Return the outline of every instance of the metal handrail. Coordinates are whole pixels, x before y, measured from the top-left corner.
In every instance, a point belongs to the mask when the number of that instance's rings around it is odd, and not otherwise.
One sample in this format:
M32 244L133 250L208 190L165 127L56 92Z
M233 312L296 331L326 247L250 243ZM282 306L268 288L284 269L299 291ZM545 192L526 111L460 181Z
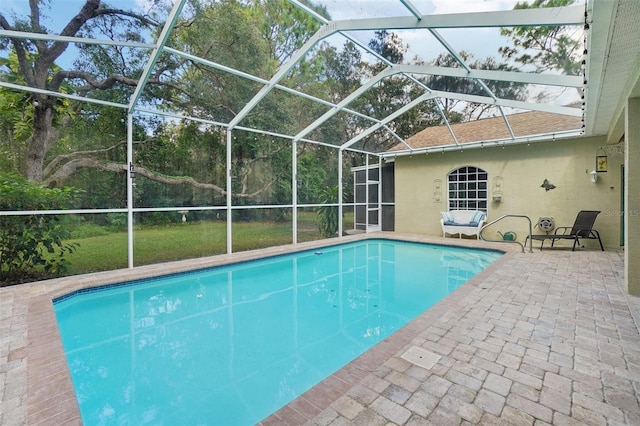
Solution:
M525 250L525 245L518 241L513 241L501 239L502 240L496 240L486 239L482 234L485 229L497 222L508 217L518 217L527 219L529 223L529 235L525 242L529 239L529 244L530 248L529 252L531 253L533 252L532 245L532 223L530 218L526 215L506 214L490 222L482 227L479 232L479 237L484 241L492 242L511 243L516 243L520 245L524 254Z

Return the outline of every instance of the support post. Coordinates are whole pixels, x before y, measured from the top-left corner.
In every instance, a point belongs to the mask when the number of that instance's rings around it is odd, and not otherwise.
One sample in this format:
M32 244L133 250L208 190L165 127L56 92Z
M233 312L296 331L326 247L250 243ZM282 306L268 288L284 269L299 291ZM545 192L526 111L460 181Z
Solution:
M343 168L343 150L341 147L338 151L338 234L341 239L344 234L343 231Z
M630 98L627 102L627 106L625 110L625 165L624 216L624 248L625 288L629 294L640 296L640 264L637 260L640 256L640 241L638 234L640 227L640 104L640 98Z
M292 240L293 244L297 244L297 222L298 212L297 208L298 202L297 191L298 193L297 166L297 142L294 140L292 143L292 222L292 233L293 231Z
M134 268L134 263L133 234L134 230L133 203L133 194L134 182L133 180L135 175L133 159L133 117L130 111L127 115L127 230L127 242L128 264L128 268Z
M233 179L231 167L232 155L232 136L232 131L230 127L226 133L226 161L227 177L226 200L227 224L227 230L226 234L227 242L227 254L231 254L233 251L232 245L233 241L232 228L232 181Z

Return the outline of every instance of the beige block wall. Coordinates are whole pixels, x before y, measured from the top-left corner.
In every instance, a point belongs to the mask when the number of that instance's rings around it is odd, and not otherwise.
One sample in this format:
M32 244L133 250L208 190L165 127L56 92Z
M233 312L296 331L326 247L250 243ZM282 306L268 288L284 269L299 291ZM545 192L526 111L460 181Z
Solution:
M589 180L589 173L595 168L595 157L599 147L605 145L605 137L574 139L499 147L490 147L452 152L424 154L396 158L395 175L395 231L400 232L411 232L433 235L442 235L440 225L440 211L447 210L447 173L462 166L476 166L488 172L489 192L488 222L506 214L526 215L531 218L534 226L542 215L554 217L556 226L571 226L579 210L600 210L595 227L600 233L605 247L620 247L621 217L621 172L622 156L609 155L608 172L599 174L596 185ZM489 228L484 235L488 238L500 238L496 231L515 231L519 240L523 241L528 233L528 221L520 219L506 219ZM503 190L502 203L491 202L491 182L496 175L503 177ZM437 179L442 181L442 195L439 202L433 188ZM540 186L546 178L557 188L547 191ZM585 241L588 247L597 247L597 241ZM544 233L534 227L534 233Z

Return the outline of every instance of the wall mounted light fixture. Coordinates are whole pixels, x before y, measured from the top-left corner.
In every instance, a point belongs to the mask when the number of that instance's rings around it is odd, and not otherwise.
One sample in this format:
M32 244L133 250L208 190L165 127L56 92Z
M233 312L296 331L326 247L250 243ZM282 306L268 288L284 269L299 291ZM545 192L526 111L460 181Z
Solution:
M503 196L503 188L504 182L503 177L499 176L495 176L492 180L492 186L491 191L492 197L492 201L496 203L501 203Z
M594 169L589 173L590 179L591 182L595 184L597 182L598 178L598 174L596 170Z

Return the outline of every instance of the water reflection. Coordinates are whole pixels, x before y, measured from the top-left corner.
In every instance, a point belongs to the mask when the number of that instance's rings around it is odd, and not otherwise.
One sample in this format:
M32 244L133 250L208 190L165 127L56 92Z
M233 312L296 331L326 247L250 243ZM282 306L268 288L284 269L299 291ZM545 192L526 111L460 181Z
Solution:
M498 256L494 253L468 252L434 246L373 240L325 249L321 257L308 253L219 268L76 296L55 305L64 345L85 424L254 424L293 399L398 329L456 288L465 276L483 268Z

